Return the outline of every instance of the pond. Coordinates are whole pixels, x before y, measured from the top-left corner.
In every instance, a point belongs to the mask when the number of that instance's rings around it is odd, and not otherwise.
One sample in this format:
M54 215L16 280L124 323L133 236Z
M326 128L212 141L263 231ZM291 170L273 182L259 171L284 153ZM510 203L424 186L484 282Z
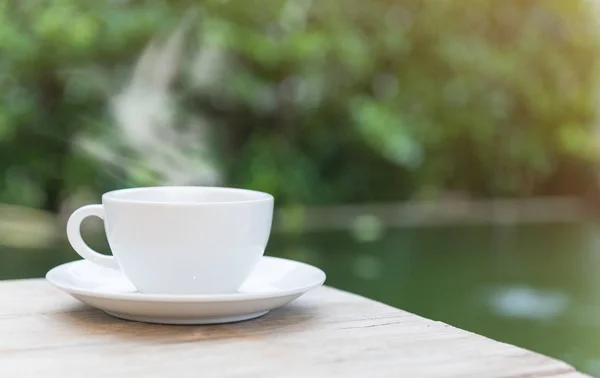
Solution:
M600 375L600 225L595 223L566 223L562 224L536 224L512 226L468 226L388 229L375 238L361 238L351 232L275 233L272 238L266 254L302 260L318 266L328 273L327 284L362 295L423 316L567 361L588 374ZM67 246L38 250L0 249L0 279L40 277L57 264L79 258ZM106 243L102 239L93 246L107 251Z

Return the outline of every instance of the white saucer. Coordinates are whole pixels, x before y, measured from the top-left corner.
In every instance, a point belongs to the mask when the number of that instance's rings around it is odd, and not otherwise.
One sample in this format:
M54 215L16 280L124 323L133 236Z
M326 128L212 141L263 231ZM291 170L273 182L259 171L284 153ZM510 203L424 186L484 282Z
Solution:
M60 265L47 272L46 278L51 284L84 303L119 318L136 321L166 324L209 324L233 322L252 319L263 315L294 300L309 290L322 285L326 277L323 271L310 265L286 259L271 257L263 257L251 275L237 293L213 295L156 295L139 293L120 271L100 267L85 260L80 260Z

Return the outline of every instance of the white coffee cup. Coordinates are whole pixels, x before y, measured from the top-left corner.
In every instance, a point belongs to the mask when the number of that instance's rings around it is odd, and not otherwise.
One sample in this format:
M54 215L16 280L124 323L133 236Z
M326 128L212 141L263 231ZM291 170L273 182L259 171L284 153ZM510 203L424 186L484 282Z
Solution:
M67 224L67 237L74 250L83 258L103 267L120 269L140 292L162 294L216 294L233 293L241 286L263 255L270 235L273 211L273 197L266 193L242 189L211 187L144 187L107 192L102 197L102 205L90 205L79 208L70 217ZM108 242L114 256L99 254L86 245L80 234L80 224L87 216L95 216L103 219Z

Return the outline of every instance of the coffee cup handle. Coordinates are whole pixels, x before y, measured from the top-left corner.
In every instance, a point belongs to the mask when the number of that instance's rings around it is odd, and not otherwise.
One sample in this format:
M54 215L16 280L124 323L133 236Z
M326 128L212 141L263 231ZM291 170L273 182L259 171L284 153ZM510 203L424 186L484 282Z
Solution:
M80 208L73 212L69 218L67 224L67 238L73 249L83 258L100 266L115 269L119 269L118 263L115 257L101 254L90 248L84 241L81 235L80 226L83 220L90 216L95 216L103 220L104 218L104 210L102 205L88 205Z

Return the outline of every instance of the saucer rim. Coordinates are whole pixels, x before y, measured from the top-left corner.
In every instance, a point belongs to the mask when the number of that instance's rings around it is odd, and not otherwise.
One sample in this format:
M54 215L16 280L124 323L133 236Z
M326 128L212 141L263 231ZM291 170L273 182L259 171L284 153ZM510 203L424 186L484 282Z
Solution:
M92 263L84 259L80 259L61 264L51 269L46 273L45 278L51 285L70 294L79 295L89 297L108 299L147 302L171 302L175 303L194 302L233 302L257 300L281 298L301 294L321 286L325 283L327 277L324 271L317 267L310 264L294 260L270 256L264 256L260 259L266 259L291 262L295 264L302 265L318 272L321 277L310 284L297 287L292 289L259 293L238 293L240 292L225 294L162 294L142 293L138 292L132 293L110 293L99 291L94 291L83 289L70 285L66 285L58 282L52 277L69 265L77 263Z

